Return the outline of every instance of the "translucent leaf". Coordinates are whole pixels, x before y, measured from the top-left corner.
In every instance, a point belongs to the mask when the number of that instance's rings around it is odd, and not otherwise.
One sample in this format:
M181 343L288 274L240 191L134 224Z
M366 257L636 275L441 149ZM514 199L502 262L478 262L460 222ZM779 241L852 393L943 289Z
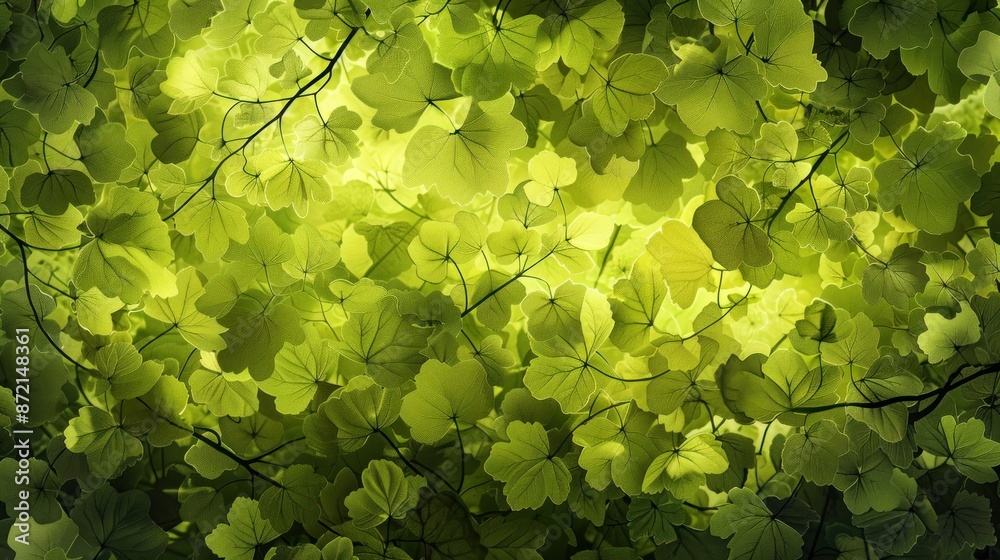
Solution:
M130 490L120 493L107 485L77 500L71 512L71 517L79 529L81 537L93 546L108 550L121 560L139 560L159 556L168 546L168 534L150 519L149 512L151 503L149 497L141 490Z
M764 266L772 261L773 255L769 246L767 233L753 221L761 209L760 196L737 177L727 177L716 183L716 192L719 198L702 204L695 212L693 220L693 227L711 251L715 259L727 269L734 269L743 264L750 266Z
M712 52L699 45L686 45L679 51L682 61L662 83L656 95L663 102L672 105L676 104L678 113L684 123L696 134L703 135L716 128L722 128L744 134L749 133L756 119L756 114L745 109L766 95L767 85L754 60L729 49L725 44Z
M699 434L674 444L673 448L655 457L646 471L642 485L642 491L653 493L665 490L680 499L690 499L705 482L705 475L710 474L721 474L729 468L728 459L721 445L712 434Z
M653 56L642 54L625 54L610 63L604 83L593 92L588 100L604 131L613 136L622 134L630 120L641 120L649 116L655 107L655 100L652 94L657 90L661 82L666 76L666 68L661 60Z
M754 29L754 40L750 47L751 52L762 62L766 79L773 86L780 86L805 92L815 91L817 83L827 79L827 73L812 50L814 42L813 19L805 13L801 4L794 0L775 0L774 5L767 9L766 16Z
M418 476L406 476L398 465L386 460L378 460L370 462L361 475L362 487L347 496L345 502L355 525L362 528L368 528L380 525L391 518L399 519L416 506L420 497L420 489L426 485L426 479Z
M830 420L825 419L808 426L803 432L790 435L786 441L782 451L782 468L788 473L793 475L801 473L805 479L818 485L826 486L832 483L836 473L840 457L850 450L850 439L838 430L836 424Z
M409 426L414 439L422 443L433 444L444 438L453 428L460 429L460 423L473 424L487 416L492 409L493 391L487 380L484 368L477 361L463 361L453 367L433 359L424 363L415 379L416 389L404 397L401 412L402 418Z
M248 373L231 374L223 373L214 355L203 351L201 357L201 367L187 379L193 401L207 405L212 414L219 416L243 417L250 416L259 408L256 386Z
M908 49L916 47L925 47L929 44L932 34L931 25L937 14L936 6L933 0L889 0L885 1L868 1L859 5L850 20L849 27L851 32L862 38L862 47L878 58L883 59L888 56L889 52L898 48Z
M143 447L140 441L126 432L122 426L107 412L96 407L88 406L79 409L79 415L71 420L65 432L67 449L76 453L85 453L90 471L95 475L102 478L111 478L117 476L127 467L139 460L143 454Z
M32 70L22 74L25 89L23 95L15 102L15 106L28 110L37 115L42 128L48 132L55 134L60 134L70 130L74 123L88 124L94 118L98 102L95 96L76 81L77 73L61 45L51 51L39 42L28 52L24 68Z
M173 251L170 245L167 226L157 212L157 200L152 195L117 185L106 193L104 199L90 211L87 217L87 227L97 238L81 250L74 267L74 279L81 290L97 287L108 297L120 297L125 303L137 303L145 291L164 298L176 294L175 276L164 267L173 261Z
M803 540L799 532L783 521L777 519L775 515L759 497L751 489L737 488L728 492L731 503L721 507L711 518L711 534L726 538L731 537L728 546L731 552L730 557L751 560L775 559L792 560L801 556ZM810 511L811 517L816 518L816 513Z
M917 341L920 348L927 356L929 362L934 363L942 362L952 356L963 347L976 343L981 337L981 332L979 320L975 313L967 302L960 302L960 311L950 319L938 313L929 313L924 316L924 321L928 329L917 337Z
M979 188L979 180L971 157L958 153L957 148L966 136L966 132L957 123L945 122L930 130L920 127L903 140L899 158L891 159L882 163L876 168L875 176L879 183L878 199L881 206L888 211L901 205L904 216L914 225L931 233L940 234L950 231L955 225L959 205L970 198Z
M191 266L180 271L177 275L177 294L166 298L147 298L146 312L151 317L165 323L178 331L187 342L204 351L217 351L226 347L226 342L221 335L226 329L213 318L204 314L197 309L196 302L205 292L202 281L196 269Z
M971 479L982 484L997 481L997 475L993 468L1000 464L1000 444L984 437L984 423L975 417L959 424L955 417L950 415L941 417L939 425L932 431L919 432L918 442L926 451L941 457L947 457L950 463L961 473Z
M271 523L261 516L259 502L245 497L237 497L226 516L228 523L218 525L210 534L205 537L205 542L211 551L225 560L253 560L257 546L265 544L277 538L279 534L273 527Z
M514 97L505 96L494 101L478 103L472 106L462 124L451 131L432 125L424 126L414 134L407 146L403 168L403 179L407 186L435 185L442 194L460 204L469 203L478 193L502 194L507 185L508 175L506 163L510 151L525 146L527 139L523 124L510 114Z
M561 458L552 456L547 435L541 424L513 421L506 427L508 442L501 441L493 444L484 466L485 471L496 480L504 482L504 495L511 508L516 510L541 507L547 499L556 504L564 503L568 496L571 476L567 467Z

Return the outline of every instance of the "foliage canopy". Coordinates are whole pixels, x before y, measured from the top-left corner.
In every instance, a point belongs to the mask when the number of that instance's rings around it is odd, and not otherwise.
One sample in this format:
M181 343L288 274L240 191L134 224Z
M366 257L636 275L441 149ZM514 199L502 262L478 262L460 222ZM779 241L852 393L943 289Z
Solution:
M16 543L12 458L0 460L6 517L0 524L18 558L126 560L173 556L232 560L773 558L972 558L995 546L1000 507L1000 9L987 0L9 0L0 5L0 330L0 449L14 446L16 328L31 329L32 544Z

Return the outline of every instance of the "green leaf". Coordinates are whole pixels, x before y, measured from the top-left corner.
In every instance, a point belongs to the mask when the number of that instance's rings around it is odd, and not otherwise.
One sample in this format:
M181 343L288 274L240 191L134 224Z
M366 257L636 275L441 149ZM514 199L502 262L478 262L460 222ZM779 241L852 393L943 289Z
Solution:
M898 48L905 49L928 46L932 36L931 26L937 15L936 3L932 0L869 0L859 4L851 17L849 24L850 32L862 38L862 47L879 59L885 59L891 51Z
M28 52L23 68L32 70L22 74L25 89L23 95L15 102L15 106L30 111L38 116L39 122L45 131L55 134L67 132L76 123L88 124L94 119L98 102L95 96L77 81L77 72L61 46L50 51L39 42Z
M27 502L32 520L40 524L47 524L59 521L64 515L59 499L60 493L58 478L49 463L39 459L29 458L23 463L20 458L8 457L0 461L0 475L4 476L16 483L7 485L0 491L0 498L6 505L5 510L10 518L16 520L20 511L26 511L23 502ZM27 498L20 494L25 491L29 492Z
M490 518L477 528L480 538L480 544L488 548L485 560L541 560L542 556L537 551L545 544L547 532L544 526L532 520L503 518L498 516Z
M667 220L662 226L659 232L650 237L646 248L660 266L659 271L668 284L672 301L683 308L689 308L700 290L713 291L715 287L713 272L714 262L713 253L691 228L682 222L675 220Z
M388 460L378 460L370 462L361 475L362 487L347 496L344 500L355 525L362 528L371 528L382 524L391 518L400 519L416 506L420 497L420 491L426 484L426 480L419 476L406 476L400 467Z
M268 206L274 211L291 206L299 217L305 217L311 201L322 204L332 201L332 189L326 179L327 167L323 159L312 160L295 158L275 151L267 151L255 162L261 170L260 180L264 183L264 196Z
M696 176L698 167L687 148L687 142L676 133L666 132L657 140L648 146L639 161L639 167L629 184L623 195L624 200L637 204L645 204L658 211L666 211L681 196L683 189L682 181Z
M975 550L996 545L995 528L990 522L992 512L989 500L985 497L961 489L955 495L948 510L941 514L938 519L939 527L939 533L943 536L945 549L952 553L957 553L968 545Z
M721 445L712 434L699 434L679 442L675 439L672 448L654 458L646 471L642 485L642 491L652 493L668 490L673 495L682 500L692 498L705 483L707 474L721 474L729 468L728 459Z
M101 336L111 335L114 330L112 315L123 307L124 303L117 297L109 298L103 295L98 288L92 287L85 291L78 293L74 305L77 320L79 324L93 334Z
M706 479L708 488L716 492L728 491L733 488L742 486L747 480L748 470L756 466L756 450L753 440L740 434L731 432L718 435L716 439L721 443L726 453L729 464L727 471L720 474L708 475Z
M613 483L631 496L642 492L643 478L658 450L650 434L655 422L655 415L631 406L624 414L614 411L607 416L599 416L580 426L573 434L573 441L582 448L578 462L586 472L586 482L596 490L603 490Z
M65 433L67 448L73 452L86 454L88 466L95 475L104 478L111 478L119 474L127 467L139 460L143 454L143 447L139 440L126 432L122 426L107 411L91 406L80 408L79 415L70 421Z
M854 523L864 529L866 537L874 544L876 551L893 555L904 555L916 545L918 538L929 530L933 531L937 529L935 512L924 494L918 495L916 482L897 469L893 474L890 482L900 494L897 502L893 508L883 512L879 511L868 512L854 516Z
M767 12L774 0L766 0L758 2L739 0L698 0L697 4L701 15L712 23L718 26L726 26L736 23L748 25L756 25L762 22L767 16Z
M604 249L608 244L613 234L615 225L612 218L593 212L585 212L576 216L566 229L565 234L565 241L575 248L587 251L593 251Z
M802 5L794 0L775 0L774 5L767 9L767 16L754 29L754 40L750 47L750 52L763 63L764 73L768 83L772 85L807 92L815 91L818 82L827 80L827 73L812 50L814 42L813 19L803 11Z
M844 209L849 217L868 208L867 196L872 175L871 171L862 167L855 167L850 169L844 177L836 181L824 175L817 176L814 185L819 202L825 206L834 206Z
M114 397L121 400L135 398L144 394L152 388L158 380L163 370L163 364L151 361L144 361L134 346L126 342L113 342L97 351L95 358L97 389L99 395L109 390Z
M123 171L131 165L136 155L136 150L127 140L125 127L119 123L95 124L78 126L74 134L74 139L80 151L79 160L83 163L94 180L100 182L114 182L118 180Z
M231 244L224 260L230 261L228 268L241 286L246 287L255 279L259 279L263 275L271 285L282 276L282 268L284 263L295 257L295 246L292 237L281 231L275 222L266 216L261 216L252 227L247 241L236 245Z
M1000 35L993 31L980 31L978 39L975 44L963 49L958 58L958 66L963 74L976 81L986 83L983 102L988 112L994 116L1000 115L1000 63L994 59L993 55L1000 41Z
M796 529L779 519L751 489L737 488L729 491L730 504L723 505L710 519L711 534L729 539L730 559L763 560L792 560L800 557L802 553L803 538Z
M168 110L172 100L163 94L150 100L145 112L149 122L156 134L150 145L150 149L157 159L164 163L181 163L187 160L199 142L199 135L201 128L206 124L206 119L200 110L181 115L171 115Z
M831 344L823 346L823 360L832 365L839 366L858 365L864 367L870 366L879 356L878 349L880 334L870 318L863 313L859 313L849 320L838 319L836 331L836 340Z
M918 248L903 244L895 247L887 260L880 260L865 267L862 280L863 296L868 305L874 305L882 298L895 308L908 309L908 299L923 290L929 280L925 265L920 260L925 253Z
M343 107L338 107L323 121L315 115L309 115L294 126L298 141L296 148L296 155L304 160L321 160L335 166L343 164L360 155L361 151L357 144L359 140L355 132L362 124L361 116Z
M347 386L335 392L331 398L320 406L317 414L313 418L314 435L318 436L323 422L327 422L333 427L337 441L343 451L349 452L359 450L367 441L369 436L387 428L399 417L402 403L400 390L396 388L384 388L374 382L371 377L361 376L352 379ZM309 428L308 420L305 428ZM309 429L306 436L310 436Z
M51 215L41 212L33 212L25 216L23 224L25 239L28 243L42 247L57 249L78 244L81 234L77 228L83 221L83 215L74 207L68 207L65 213L58 215Z
M183 415L189 401L188 389L183 382L169 375L160 377L149 391L137 399L127 400L122 403L120 415L130 434L145 435L145 441L152 447L166 447L178 440L186 438L190 435L193 429Z
M215 355L207 352L201 352L201 368L192 373L187 382L190 387L192 399L196 402L206 404L212 414L218 416L245 417L253 415L259 407L257 388L251 376L246 371L236 374L223 372Z
M443 101L453 99L459 96L452 85L450 70L433 62L429 52L422 51L411 55L409 62L403 68L400 77L392 83L385 74L374 74L358 77L351 82L352 91L363 103L377 110L370 123L386 130L391 129L401 133L408 132L414 128L426 108Z
M198 36L209 24L211 19L222 10L223 5L220 0L195 0L191 2L174 3L170 5L170 28L179 39L188 40Z
M548 437L543 426L537 422L529 423L514 420L506 428L508 442L500 441L493 444L488 458L484 464L484 470L495 480L504 482L504 497L512 509L516 510L541 507L547 499L557 505L565 502L568 496L571 478L568 468L561 458L552 456Z
M94 190L90 178L82 172L73 170L51 170L46 173L35 173L26 177L21 188L20 198L22 205L27 207L36 205L45 212L54 215L63 213L72 205L91 205L95 200Z
M985 82L1000 70L1000 61L996 60L994 53L1000 44L1000 35L990 31L981 31L975 44L961 51L958 60L958 65L964 75L981 82Z
M363 313L352 313L343 328L342 342L336 346L344 356L356 362L365 364L367 372L380 384L386 387L397 387L414 377L427 357L420 353L426 346L429 330L418 326L398 312L396 298L389 296L380 300Z
M561 189L573 184L577 178L576 162L571 158L561 157L553 151L543 151L531 158L528 163L528 175L530 179L524 186L524 194L532 204L540 206L548 206L552 203L556 193Z
M282 414L297 414L306 410L321 387L333 387L332 383L338 372L339 357L330 342L321 338L315 329L305 329L305 342L295 345L286 343L275 357L274 373L265 380L258 382L259 387L266 393L275 397L275 408Z
M141 490L130 490L120 493L106 485L77 500L70 514L80 531L80 535L91 545L109 551L122 560L138 560L158 557L167 547L168 541L167 533L149 518L150 498Z
M837 400L836 391L840 377L838 369L824 366L809 370L800 354L784 349L780 349L770 355L762 367L763 377L749 376L739 395L739 402L742 409L750 416L761 421L770 421L782 414L798 407L827 405Z
M807 427L803 432L790 435L786 441L782 451L781 467L790 475L802 474L803 478L815 484L825 486L832 484L837 471L840 457L849 451L850 439L838 430L836 425L832 420L823 419Z
M727 269L735 269L742 265L753 266L764 266L770 263L773 258L767 234L754 221L761 208L760 198L755 190L747 186L741 179L732 176L721 179L716 185L716 192L719 198L702 204L695 212L693 220L693 227L711 250L714 259Z
M196 301L206 293L196 268L188 267L177 273L177 294L167 298L147 298L145 310L149 316L165 323L178 331L189 344L203 351L217 351L226 348L226 343L221 334L227 330L213 318L201 313L196 306Z
M877 402L896 397L915 395L922 389L923 383L905 369L896 364L890 356L883 356L876 360L866 371L859 368L852 368L854 378L848 390L848 402ZM864 423L888 442L893 443L902 440L906 433L908 414L906 403L899 402L876 408L848 408L848 413Z
M532 350L539 356L532 360L524 376L524 384L537 399L552 398L559 402L561 408L566 412L576 412L583 409L596 391L597 385L595 377L598 363L604 363L604 367L610 369L610 365L597 355L598 349L609 337L614 325L611 308L606 298L595 290L590 289L584 294L578 322L573 329L546 340L531 340Z
M271 523L275 530L280 533L288 532L294 520L305 524L314 522L320 515L319 495L328 483L323 476L315 473L310 465L292 465L282 473L279 480L280 486L271 486L261 495L259 509L262 518Z
M66 558L72 558L95 555L97 549L90 547L84 539L79 538L79 529L71 518L60 511L60 517L53 522L44 524L37 524L31 527L30 536L27 540L27 545L15 539L24 534L17 528L12 526L6 542L12 551L16 550L19 558L23 558L27 560L40 560Z
M239 372L248 370L255 380L261 381L273 375L276 356L286 342L298 345L305 340L299 314L295 308L285 303L266 303L252 297L241 296L227 314L218 319L218 324L227 329L222 335L226 347L218 352L218 361L225 372Z
M207 67L197 51L187 51L183 57L172 58L166 68L166 78L160 85L160 90L173 99L170 108L170 114L182 114L189 113L202 106L212 99L218 88L219 71L215 68Z
M159 58L167 57L172 51L174 44L174 37L169 27L169 13L167 0L152 0L137 4L104 7L97 15L101 45L101 53L110 68L119 69L125 66L133 47L142 53Z
M551 47L542 57L544 61L554 60L557 56L567 66L584 76L588 71L593 54L613 49L627 20L620 4L609 0L583 0L568 4L559 13L547 15L539 27L539 34L547 36L551 42Z
M493 391L487 380L485 369L477 361L463 361L453 367L433 359L424 363L415 379L416 389L404 397L401 412L402 419L410 426L412 437L418 442L432 444L442 440L453 428L460 429L458 422L474 424L492 411Z
M472 255L463 254L459 249L461 242L461 230L458 225L448 222L429 222L422 223L418 236L413 238L407 249L410 257L416 267L417 275L423 280L433 283L440 283L446 280L450 263L459 264L459 258L465 263Z
M245 211L234 203L224 201L203 190L189 200L184 197L178 197L177 205L186 203L175 215L175 228L181 235L194 236L196 246L208 262L215 262L225 255L232 243L245 244L249 238L249 229Z
M766 95L767 85L754 60L723 44L712 53L700 45L686 45L677 52L683 60L662 83L656 94L659 99L665 103L676 106L681 119L695 134L704 135L717 127L743 134L749 133L756 120L756 113L746 110Z
M959 424L954 416L943 416L934 431L919 432L918 444L930 453L946 458L961 473L971 479L982 484L996 481L998 477L993 468L1000 464L1000 444L984 437L985 424L975 417Z
M264 11L253 15L253 27L260 35L254 42L254 48L257 52L272 55L277 58L281 57L301 40L306 39L306 21L299 16L291 4L269 4Z
M157 213L157 200L152 195L117 185L107 192L102 201L89 212L86 222L89 230L96 238L81 250L74 267L74 280L81 291L97 286L107 297L119 297L126 303L137 303L143 294L148 292L156 296L167 297L176 294L174 275L165 268L174 258L168 235L168 228Z
M365 270L365 276L375 279L386 280L397 276L411 267L412 262L407 253L407 246L418 233L416 225L404 221L400 221L385 225L373 225L366 222L359 222L354 225L355 231L366 239L368 256L372 264Z
M519 90L527 89L533 84L536 74L535 67L539 52L548 51L549 43L547 37L538 35L541 18L532 14L516 18L507 18L493 26L482 21L470 34L458 32L450 18L446 18L440 32L437 55L441 63L453 69L452 80L456 88L463 94L478 100L494 100L503 96L513 87Z
M527 137L523 124L510 114L514 97L504 96L494 101L477 103L472 106L462 124L450 131L433 125L424 126L414 134L407 146L403 168L404 183L408 186L437 186L439 192L459 204L469 203L479 193L502 194L507 185L508 177L506 162L510 152L526 145Z
M853 228L847 221L847 213L844 209L834 206L820 206L813 208L798 202L793 209L786 215L786 220L793 225L793 233L800 246L809 247L818 252L825 252L830 246L831 242L841 242L849 240L853 234Z
M213 553L225 560L253 560L258 546L266 544L276 539L279 535L270 522L264 519L261 514L259 502L245 497L237 497L233 503L226 516L228 523L218 525L210 534L205 537L205 543Z
M0 136L0 165L7 167L14 167L19 166L27 162L29 149L39 138L41 131L38 121L32 114L16 107L14 103L8 100L1 100L0 105L0 128L4 129L4 134ZM60 199L54 198L53 205L61 204ZM59 209L49 207L53 212Z
M916 226L934 234L946 233L954 228L959 206L977 191L980 183L971 156L958 153L957 148L966 137L966 133L957 122L945 122L930 130L921 127L906 137L901 146L900 157L883 162L876 168L875 176L879 183L878 199L880 204L886 211L901 205L904 216Z
M227 455L200 441L196 441L193 445L188 448L184 455L184 462L193 467L200 476L210 480L217 479L225 473L239 468L239 463Z
M629 505L627 516L629 521L630 536L635 542L648 536L657 544L664 544L675 541L677 537L674 526L683 524L687 518L681 502L671 500L668 494L660 494L652 497L641 497L632 501Z
M959 303L961 310L950 319L938 313L929 313L923 317L928 330L918 336L917 341L920 348L927 356L929 362L934 363L942 362L954 355L960 348L974 344L981 338L981 332L979 319L968 303L963 301Z
M974 45L983 30L1000 34L1000 27L994 17L982 17L984 14L974 13L966 16L965 7L958 3L942 2L937 7L936 21L932 26L932 36L930 42L926 48L907 49L900 51L901 58L908 71L914 75L927 74L927 79L930 90L941 95L952 104L961 99L961 91L968 81L957 63L961 52Z
M610 337L613 343L622 350L631 352L639 350L649 342L652 328L666 295L665 285L659 263L650 258L639 257L633 265L629 277L618 280L614 287L614 294L610 301L614 326ZM658 239L668 239L658 235L650 240L651 245ZM549 333L557 332L553 329L547 329Z
M523 283L516 278L495 270L491 270L478 279L469 298L470 305L476 304L476 318L489 329L500 332L511 320L511 307L517 305L524 299L526 290Z
M667 74L665 65L656 57L643 54L626 54L617 58L609 65L607 76L602 84L593 92L588 100L604 131L613 136L621 135L630 120L641 120L649 116L655 107L654 93Z
M857 514L866 512L873 509L880 512L891 510L899 501L899 491L888 482L893 473L893 466L883 453L860 453L852 451L842 456L833 485L844 494L844 503L851 512Z

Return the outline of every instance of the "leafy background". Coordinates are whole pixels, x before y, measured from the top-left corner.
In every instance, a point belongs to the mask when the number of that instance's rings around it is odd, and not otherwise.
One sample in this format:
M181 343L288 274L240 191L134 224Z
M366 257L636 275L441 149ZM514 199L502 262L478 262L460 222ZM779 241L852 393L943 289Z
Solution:
M31 546L17 548L18 560L196 558L326 560L428 558L966 558L995 557L1000 455L1000 120L1000 10L985 0L503 0L134 0L5 0L0 6L0 211L0 285L4 387L13 386L14 329L33 326ZM6 535L14 513L13 458L0 461ZM0 448L12 450L13 393L0 390Z

